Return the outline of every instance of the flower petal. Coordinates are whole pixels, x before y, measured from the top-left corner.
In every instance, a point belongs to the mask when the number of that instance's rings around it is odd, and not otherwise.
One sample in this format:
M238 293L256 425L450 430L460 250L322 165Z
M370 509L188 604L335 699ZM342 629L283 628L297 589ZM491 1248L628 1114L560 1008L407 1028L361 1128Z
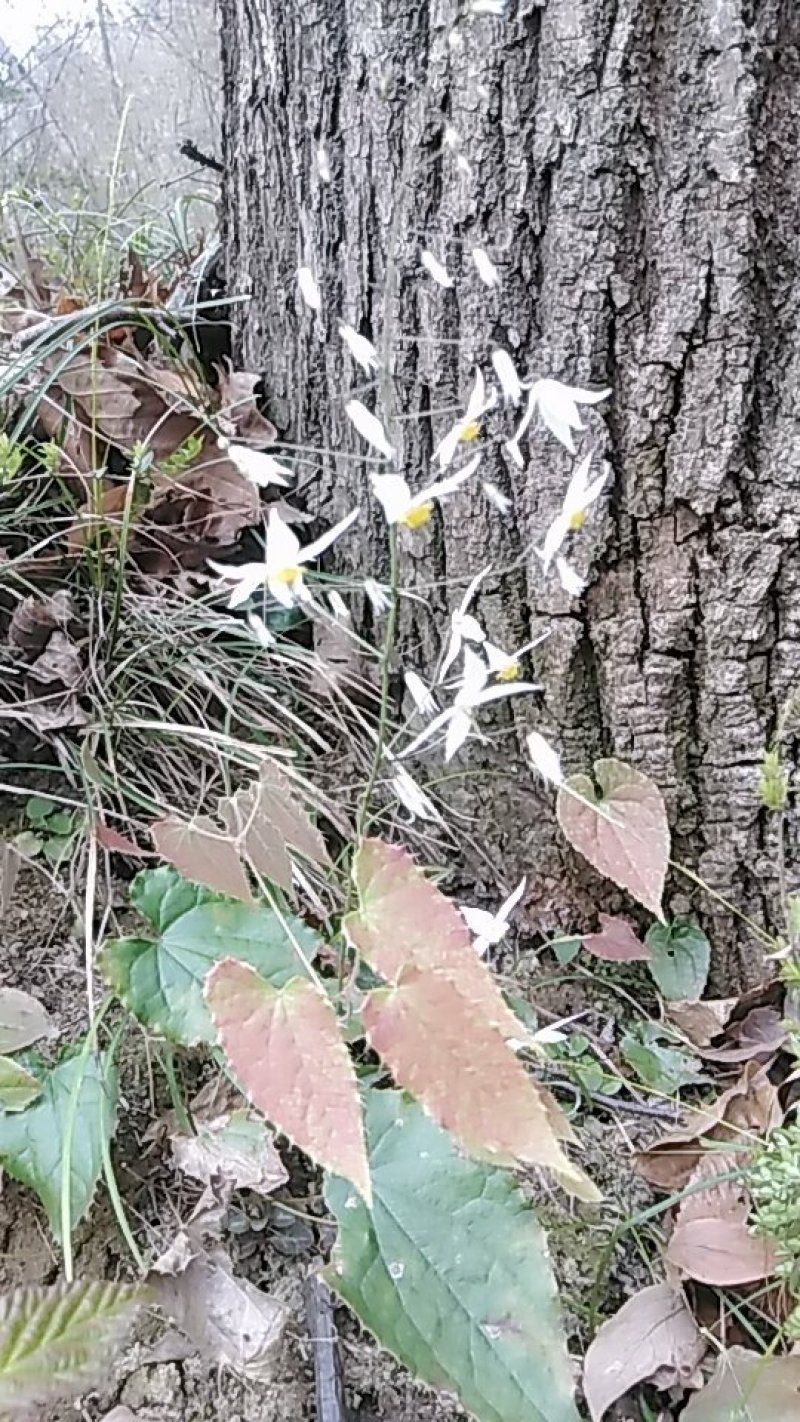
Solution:
M381 421L358 399L352 399L347 404L345 408L347 414L357 431L372 447L376 449L388 459L392 459L394 455L394 448L389 442Z
M379 362L376 350L372 342L366 337L361 334L351 325L341 322L339 326L339 333L354 359L364 370L368 374L379 366Z
M301 266L297 272L297 280L300 293L306 305L312 310L317 311L321 309L321 294L312 270L307 266Z
M523 386L518 374L513 360L509 352L502 348L497 348L492 355L492 363L501 387L504 399L514 405L519 404L522 398Z
M559 754L538 731L533 731L528 734L526 741L529 754L534 767L547 782L556 785L561 785L564 779Z
M259 487L266 487L270 485L289 486L294 478L293 470L265 452L256 450L244 445L228 444L225 453L230 462L251 482Z
M317 558L324 551L344 532L353 524L358 517L360 511L358 506L325 533L301 550L299 561L305 563Z
M471 729L471 718L465 710L455 709L452 715L448 727L445 742L445 763L449 762L455 755L467 739Z
M457 491L475 472L479 466L483 457L477 453L464 467L451 475L428 486L412 499L412 507L435 499L440 499Z
M556 570L563 588L572 597L580 596L587 585L586 580L575 571L563 556L558 556L555 560Z
M433 716L437 710L436 703L431 691L416 672L412 669L406 669L404 673L404 681L417 710L425 716Z
M479 246L472 249L472 258L480 279L489 287L497 287L500 283L500 277L497 269L485 250Z
M402 476L393 474L382 475L371 473L370 478L375 495L381 505L388 524L393 524L405 517L411 506L411 494L407 481Z
M503 924L507 924L511 914L521 899L525 891L527 883L525 875L516 887L503 902L496 916L499 923Z
M422 265L437 284L444 288L452 288L454 284L444 265L426 248L421 255Z
M265 555L266 575L272 577L299 564L301 554L300 542L293 530L283 520L274 507L270 510L267 530Z
M498 511L501 515L505 515L511 509L511 501L506 495L501 492L495 484L489 481L482 481L481 487L487 499ZM521 453L520 455L520 468L521 466ZM507 449L511 442L508 442Z
M569 532L569 516L562 512L558 514L549 527L545 536L541 553L544 571L547 572L554 558L563 544Z

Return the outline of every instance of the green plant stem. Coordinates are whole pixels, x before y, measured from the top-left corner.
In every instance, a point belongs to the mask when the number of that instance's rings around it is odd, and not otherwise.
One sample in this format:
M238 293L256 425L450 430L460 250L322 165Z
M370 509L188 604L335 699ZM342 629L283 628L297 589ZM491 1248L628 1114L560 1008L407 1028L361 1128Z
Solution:
M185 1135L196 1135L195 1127L188 1108L185 1103L175 1068L175 1057L174 1050L171 1045L165 1043L160 1058L168 1088L171 1102L180 1129Z
M780 948L780 942L764 930L753 920L686 866L676 861L669 859L670 866L700 888L729 912L747 926L759 941L772 952Z
M109 997L99 1008L89 1029L80 1054L81 1069L78 1073L70 1095L64 1129L64 1148L61 1162L60 1215L65 1280L70 1284L73 1280L74 1259L72 1245L71 1218L71 1187L72 1145L79 1098L89 1057L96 1048L97 1030L113 999Z

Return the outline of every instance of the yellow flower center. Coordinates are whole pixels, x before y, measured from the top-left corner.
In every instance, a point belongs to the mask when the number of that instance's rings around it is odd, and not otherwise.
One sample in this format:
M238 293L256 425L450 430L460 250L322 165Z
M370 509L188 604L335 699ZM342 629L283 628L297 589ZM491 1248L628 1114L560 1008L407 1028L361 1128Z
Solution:
M480 424L477 420L473 420L463 426L460 436L460 441L469 443L475 441L480 433Z
M400 520L404 525L413 530L417 529L429 523L434 507L433 501L424 503L413 508Z
M519 661L512 661L495 673L498 681L506 683L515 681L519 679L522 673L522 669Z
M569 521L569 530L572 532L580 531L586 524L587 518L586 512L582 510L578 510L571 515Z
M298 566L289 565L278 570L272 575L276 582L290 586L294 585L302 577L301 570Z

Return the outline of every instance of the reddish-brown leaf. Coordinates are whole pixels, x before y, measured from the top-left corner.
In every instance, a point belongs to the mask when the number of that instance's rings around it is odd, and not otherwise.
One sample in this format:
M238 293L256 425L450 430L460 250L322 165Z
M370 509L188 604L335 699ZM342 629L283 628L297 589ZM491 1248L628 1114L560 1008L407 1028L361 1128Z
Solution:
M236 848L228 834L219 830L210 819L201 816L190 822L168 817L151 825L151 832L157 852L188 879L211 889L249 903L253 903L253 896Z
M723 1030L737 1004L737 998L697 1000L695 1001L666 1001L665 1008L667 1016L691 1043L698 1047L708 1046Z
M471 933L456 906L434 885L429 882L406 850L374 838L361 843L354 860L353 877L359 894L359 910L345 917L344 930L365 961L382 977L392 983L407 966L433 972L455 982L478 1015L508 1040L525 1038L525 1029L503 1000L490 970L473 951Z
M800 1356L766 1356L734 1344L719 1356L714 1375L704 1389L691 1399L682 1416L683 1422L796 1422L800 1412Z
M628 961L647 960L650 956L649 949L638 937L627 919L600 913L601 931L584 935L583 946L592 956L611 961Z
M110 852L119 853L130 857L143 858L151 857L152 851L142 849L132 840L115 829L102 822L98 822L95 827L95 834L98 844Z
M256 1107L285 1135L322 1166L350 1180L368 1202L370 1198L370 1180L357 1082L332 1004L310 981L296 978L277 991L251 967L233 959L225 959L214 967L206 981L206 999L222 1045L236 1077Z
M776 1053L784 1043L787 1034L783 1019L775 1007L755 1007L741 1020L731 1023L727 1030L728 1044L705 1048L700 1054L707 1060L722 1063L736 1063L754 1059L763 1059Z
M377 989L367 996L363 1009L363 1020L371 1046L388 1065L397 1082L412 1093L440 1125L451 1132L469 1153L504 1164L521 1163L552 1168L567 1189L585 1199L599 1199L598 1192L581 1170L563 1153L552 1118L552 1100L544 1100L537 1086L514 1055L500 1033L483 1017L481 1008L452 977L408 967L393 987Z
M666 1260L685 1275L699 1282L721 1287L742 1285L767 1277L774 1272L776 1261L775 1251L768 1239L752 1234L748 1223L751 1203L741 1172L744 1162L740 1152L708 1151L700 1159L688 1183L691 1191L681 1202L666 1253Z
M559 790L557 804L558 820L567 839L598 871L624 889L658 917L662 917L662 898L670 848L670 836L664 800L656 785L646 776L623 762L613 759L602 759L595 762L593 769L599 795L591 778L583 773L570 777Z
M593 1422L599 1422L613 1403L638 1384L656 1377L659 1386L666 1388L676 1384L686 1386L692 1379L706 1351L707 1345L680 1291L664 1283L645 1288L628 1300L617 1313L600 1328L586 1353L582 1386Z

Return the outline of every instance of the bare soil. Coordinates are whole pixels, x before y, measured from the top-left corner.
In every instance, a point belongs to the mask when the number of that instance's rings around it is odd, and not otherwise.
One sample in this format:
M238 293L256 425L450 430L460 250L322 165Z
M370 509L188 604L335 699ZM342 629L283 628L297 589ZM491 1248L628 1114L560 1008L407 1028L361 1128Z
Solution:
M223 1417L229 1422L313 1422L315 1411L313 1351L305 1319L302 1287L305 1274L320 1262L319 1233L292 1240L279 1213L282 1198L297 1208L297 1192L309 1184L293 1180L268 1206L268 1219L223 1240L240 1272L285 1303L292 1319L269 1385L247 1384L187 1353L182 1339L153 1316L132 1345L116 1359L104 1385L75 1402L47 1409L48 1422L99 1422L113 1406L124 1403L144 1422L204 1422ZM54 1015L62 1044L84 1031L87 1019L80 893L58 889L36 870L24 869L20 876L1 928L0 983L30 990ZM166 1247L194 1202L152 1125L169 1107L158 1073L151 1071L143 1038L132 1032L121 1055L123 1101L114 1162L129 1221L143 1251L154 1256ZM627 1163L636 1140L627 1125L594 1118L584 1127L585 1165L609 1195L601 1220L582 1216L556 1195L538 1196L564 1293L565 1309L576 1356L586 1344L585 1303L595 1281L599 1253L614 1223L641 1203L641 1188ZM457 1404L418 1385L365 1335L344 1309L337 1313L350 1422L452 1422L466 1415ZM53 1281L59 1276L60 1262L37 1201L22 1187L6 1179L0 1198L0 1288ZM89 1216L76 1234L75 1267L77 1276L116 1279L133 1276L133 1267L102 1186ZM601 1283L604 1305L620 1299L648 1278L640 1260L622 1255ZM110 931L119 912L124 920L125 885L113 883L108 890ZM525 962L516 983L527 987ZM240 1212L259 1213L245 1199Z

